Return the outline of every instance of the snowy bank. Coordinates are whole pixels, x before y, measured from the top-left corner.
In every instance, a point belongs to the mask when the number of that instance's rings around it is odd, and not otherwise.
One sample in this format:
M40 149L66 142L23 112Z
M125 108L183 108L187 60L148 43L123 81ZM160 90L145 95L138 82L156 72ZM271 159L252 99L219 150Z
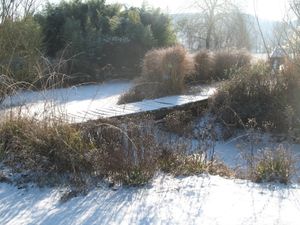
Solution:
M215 176L195 176L184 178L173 178L168 176L158 175L150 186L142 188L121 188L115 191L105 187L100 187L92 191L88 195L74 198L65 203L60 203L61 190L32 188L19 190L15 187L5 184L0 184L0 224L14 225L19 224L61 224L65 225L70 224L148 224L192 224L211 225L215 224L230 225L246 225L250 224L271 225L275 224L286 225L299 225L300 205L300 186L285 186L274 184L265 184L261 185L241 180L230 180Z

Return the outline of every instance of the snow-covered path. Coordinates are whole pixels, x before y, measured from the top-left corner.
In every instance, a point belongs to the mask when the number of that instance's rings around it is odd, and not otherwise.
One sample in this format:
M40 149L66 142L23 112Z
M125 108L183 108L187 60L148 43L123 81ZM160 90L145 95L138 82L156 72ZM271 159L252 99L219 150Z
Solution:
M118 100L121 95L132 87L132 82L117 81L96 85L90 85L38 92L22 92L5 100L2 105L6 108L6 112L12 110L23 115L35 116L36 118L40 118L52 116L59 117L63 117L72 122L82 122L87 120L96 119L100 117L109 118L109 117L125 115L135 113L160 109L202 100L207 98L214 93L215 89L216 88L207 86L202 88L202 92L191 95L184 95L170 96L152 100L145 100L140 102L121 105L117 105Z
M272 225L276 224L283 225L298 225L300 220L300 186L286 186L265 184L260 185L245 181L225 179L217 176L195 176L184 178L173 178L168 176L160 175L146 188L120 188L117 192L102 186L92 191L87 195L74 198L65 203L60 203L59 199L62 193L60 190L30 188L26 190L19 190L15 187L5 184L0 184L0 224L14 225L29 224L45 224L53 225L84 224L88 225L95 224L170 224L233 225Z

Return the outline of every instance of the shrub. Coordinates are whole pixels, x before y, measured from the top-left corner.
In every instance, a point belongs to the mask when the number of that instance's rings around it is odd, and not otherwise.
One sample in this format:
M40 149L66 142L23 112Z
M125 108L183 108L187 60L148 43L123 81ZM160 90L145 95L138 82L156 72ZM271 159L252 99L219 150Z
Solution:
M205 159L204 155L200 154L186 155L184 152L171 150L167 148L165 148L160 156L159 161L160 166L159 166L163 172L172 174L176 176L181 176L179 175L186 176L193 175L202 173L206 171L207 171L207 163Z
M92 140L97 147L97 150L91 155L91 159L94 161L95 171L99 171L99 173L110 177L115 181L120 181L126 184L136 185L145 183L147 181L152 177L156 169L156 160L158 153L157 145L153 135L152 126L150 125L151 121L144 122L149 125L140 126L141 124L129 121L125 124L117 121L109 121L96 125L93 123L87 125L84 132L87 136L86 137Z
M90 170L92 166L88 161L85 156L88 150L93 148L93 143L85 141L78 130L67 124L54 124L50 125L44 122L37 122L27 119L15 119L6 121L1 125L0 132L0 138L4 154L4 162L13 168L17 169L59 173L64 172L80 172Z
M155 172L159 170L176 175L190 175L199 174L205 171L219 174L227 172L214 162L207 161L207 157L202 153L191 154L188 145L176 142L168 145L165 139L161 144L156 139L153 121L145 118L138 121L127 120L123 121L113 120L102 120L73 125L67 124L60 121L37 121L33 119L19 118L12 118L0 123L0 152L1 162L15 171L27 174L25 182L35 182L40 186L61 184L63 176L63 181L75 186L82 191L92 179L106 178L114 183L118 182L128 185L142 185L148 182L153 176Z
M286 112L290 105L294 110L296 106L293 98L289 98L288 93L290 89L289 78L282 73L278 73L272 74L271 69L265 63L259 63L254 65L243 67L230 72L231 79L225 82L218 92L212 99L212 111L218 115L220 119L228 125L239 127L247 123L248 119L254 118L256 121L259 127L264 127L264 124L271 124L276 129L280 131L288 130L288 124L286 120Z
M194 83L201 82L207 82L213 80L213 79L218 80L228 79L231 70L240 68L247 65L250 65L251 57L249 53L245 50L236 50L233 49L229 50L221 50L214 52L210 52L206 50L202 50L198 52L194 55L195 67L195 73L190 78Z
M214 53L213 58L213 75L215 79L228 79L230 74L230 70L234 68L237 69L250 64L251 60L251 56L250 55L247 51L243 50L222 50Z
M192 113L189 111L175 111L171 113L170 113L164 118L165 126L166 130L172 132L179 134L184 134L191 133L192 129L191 122L193 119Z
M146 129L142 128L138 125L131 123L121 129L122 125L115 121L102 121L96 124L71 125L60 122L38 121L22 118L14 118L3 122L0 126L0 133L1 153L4 164L18 171L30 171L36 175L35 181L48 174L50 181L52 176L69 175L72 179L81 180L86 176L96 176L105 177L111 179L115 182L123 182L124 184L139 185L146 183L153 175L156 168L156 161L158 149L152 133Z
M194 57L195 65L195 73L192 79L195 82L206 82L211 80L215 77L213 77L214 68L213 53L210 52L206 50L202 50L202 51L197 52Z
M187 154L187 149L183 146L177 146L177 150L173 145L171 149L165 146L162 151L160 156L158 160L159 164L159 167L163 172L171 174L175 176L185 176L198 175L206 172L215 175L219 175L228 177L232 177L233 173L227 166L217 160L209 161L205 155L205 154L201 153Z
M23 81L27 82L32 83L39 78L35 70L36 63L39 61L42 44L42 37L40 28L38 24L30 17L26 17L25 19L13 21L11 20L6 20L0 24L0 73L10 77L16 81Z
M256 160L255 165L253 173L253 180L256 182L278 182L286 184L290 181L291 177L295 171L294 170L294 164L293 157L290 152L281 145L274 149L265 149L261 152L260 152Z
M155 98L164 96L168 95L177 94L181 93L185 88L184 78L193 71L193 63L191 58L187 52L183 47L179 46L175 46L170 48L160 49L156 49L148 52L145 56L143 62L142 77L135 87L126 94L122 96L119 102L126 102L126 99L133 100L141 100L147 98Z

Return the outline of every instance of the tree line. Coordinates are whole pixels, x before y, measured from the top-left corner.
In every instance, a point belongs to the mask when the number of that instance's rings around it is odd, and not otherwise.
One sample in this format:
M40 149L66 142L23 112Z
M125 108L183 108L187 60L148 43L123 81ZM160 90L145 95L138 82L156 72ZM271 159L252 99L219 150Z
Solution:
M46 4L41 10L37 10L35 2L27 0L12 1L2 0L0 10L1 21L0 26L0 54L1 72L14 75L17 80L32 82L40 76L34 69L40 62L41 58L47 58L48 62L55 63L64 58L64 65L59 67L63 73L71 74L70 82L77 83L91 81L97 81L121 76L125 78L131 78L139 73L141 59L148 50L156 47L169 46L176 43L176 36L171 24L170 18L159 10L145 5L139 8L132 7L128 8L121 4L106 4L105 0L75 0L67 2L63 1L57 4Z

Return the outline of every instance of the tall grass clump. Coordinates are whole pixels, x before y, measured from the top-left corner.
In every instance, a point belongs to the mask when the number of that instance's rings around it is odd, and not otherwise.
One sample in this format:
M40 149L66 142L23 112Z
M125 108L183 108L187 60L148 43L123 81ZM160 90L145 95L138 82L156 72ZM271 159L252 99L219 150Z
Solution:
M292 154L285 148L281 145L276 148L272 149L265 149L260 152L255 160L254 167L252 173L252 177L253 181L258 182L277 182L285 184L289 183L293 174L295 173L294 162Z
M156 172L161 171L175 175L191 175L206 172L221 174L227 174L226 170L221 168L215 161L211 161L206 157L207 153L202 151L205 147L199 147L198 153L191 154L188 143L173 142L164 138L156 139L154 122L148 118L142 118L138 121L101 120L79 124L68 124L61 121L47 120L38 121L34 119L16 117L12 117L0 122L0 159L3 164L17 174L23 174L27 182L33 182L39 185L59 185L63 183L74 183L84 187L93 182L107 180L113 183L121 183L127 185L144 185L153 177Z
M214 70L214 62L213 53L206 50L203 50L198 52L194 55L195 67L195 72L193 78L192 76L192 81L197 83L200 82L205 82L210 81L214 78L213 74Z
M299 125L299 117L297 117L297 103L296 97L299 86L295 85L295 81L293 81L298 74L289 77L286 71L273 73L270 67L264 63L259 63L253 65L247 66L231 71L229 80L225 82L218 92L213 98L211 104L213 112L217 114L222 121L231 126L240 127L247 123L248 119L255 119L259 127L263 127L267 124L278 131L287 131L289 128L289 124L294 126L298 123ZM294 124L288 122L290 119L294 121Z
M91 169L92 165L91 164L84 155L88 152L88 150L93 148L93 143L89 141L84 140L79 130L78 130L70 125L60 122L49 124L46 121L40 122L30 119L24 118L14 118L12 119L7 119L1 123L0 132L0 140L4 159L4 163L15 169L26 171L30 170L51 173L71 172L73 173L80 172Z
M168 95L177 94L181 93L185 88L185 84L184 80L186 75L190 74L194 68L193 61L187 51L182 47L177 45L172 47L161 49L157 49L149 51L145 56L143 61L142 72L142 76L134 88L127 93L121 97L119 103L123 103L136 101L144 99L148 99L160 97Z
M82 179L85 177L98 177L110 179L114 182L120 182L131 185L140 185L146 183L153 175L156 168L156 160L159 154L157 152L158 148L151 132L137 124L129 123L125 126L115 121L101 121L91 123L76 125L67 124L61 121L37 121L33 119L16 117L3 121L0 126L1 160L4 164L17 172L25 172L33 175L34 179L40 179L46 175L50 177L60 177L64 176L75 177Z
M195 73L189 78L193 83L206 82L217 80L221 80L228 79L231 70L240 68L247 65L250 65L251 57L250 53L245 50L228 49L226 50L222 50L211 52L206 50L202 50L198 52L194 55Z
M236 50L232 49L230 50L221 50L214 53L213 58L213 75L214 79L220 79L218 80L228 79L230 74L230 70L234 68L240 68L244 66L249 65L251 61L251 55L245 50Z

